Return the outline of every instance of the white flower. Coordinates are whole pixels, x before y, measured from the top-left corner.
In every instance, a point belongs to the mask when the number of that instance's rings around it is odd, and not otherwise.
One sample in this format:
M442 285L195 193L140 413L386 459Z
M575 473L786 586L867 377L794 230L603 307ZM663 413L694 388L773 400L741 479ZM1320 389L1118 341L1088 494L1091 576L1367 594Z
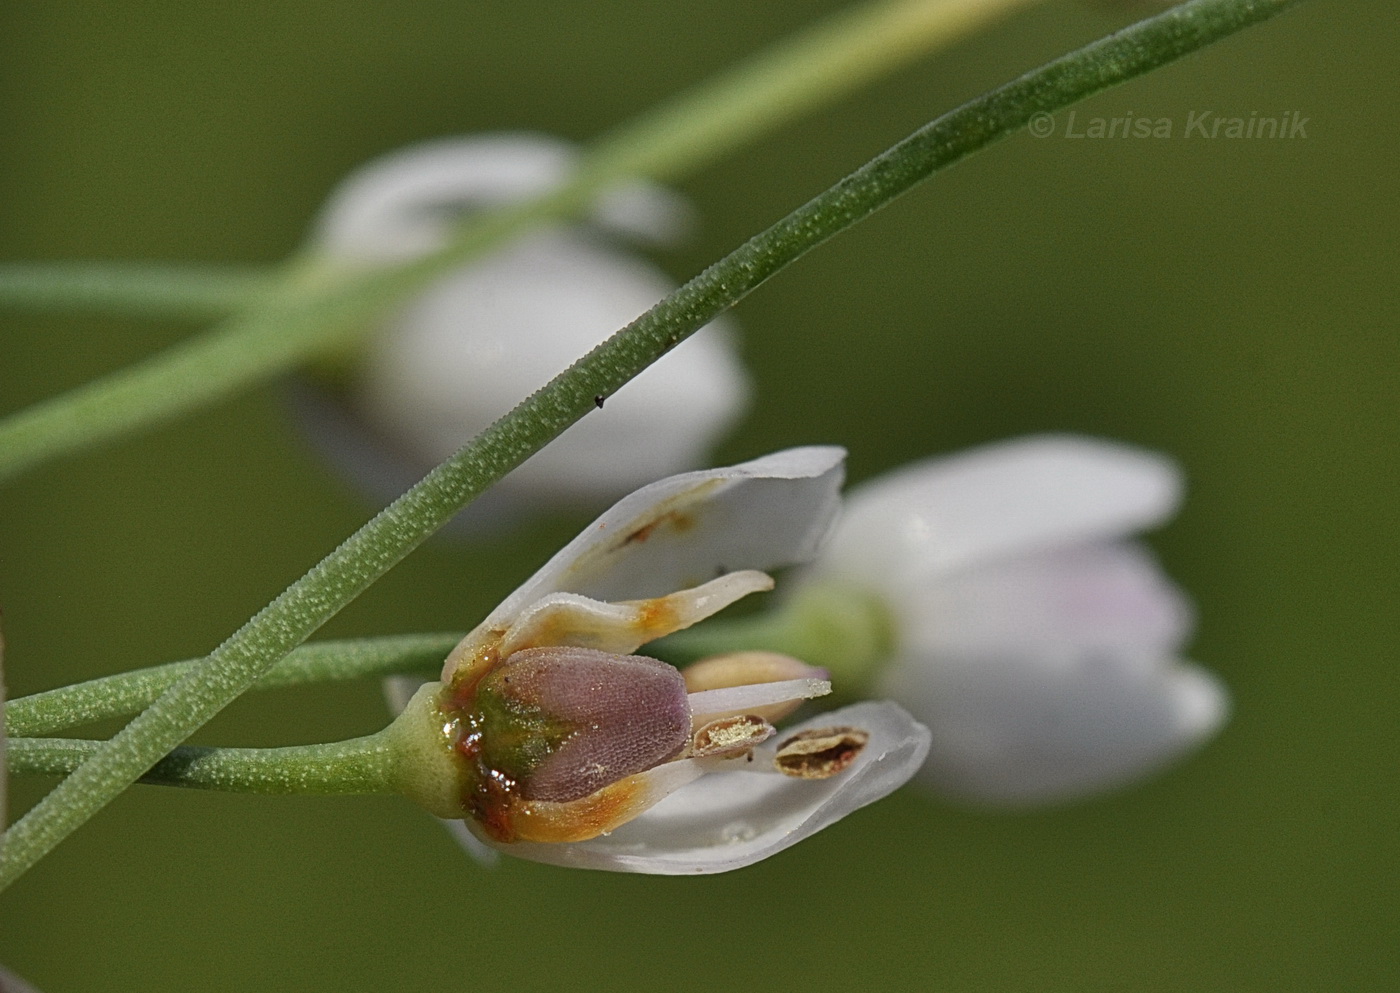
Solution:
M37 989L1 965L0 968L0 993L38 993Z
M1228 714L1227 692L1213 675L1178 658L1193 623L1190 607L1147 552L1129 537L1170 517L1179 502L1180 477L1174 465L1159 455L1088 438L1050 436L1022 439L916 464L856 488L848 496L844 516L807 581L874 593L890 612L893 657L874 683L879 693L901 702L931 729L934 742L919 778L942 793L986 805L1028 805L1061 800L1130 782L1167 764L1214 734Z
M708 616L750 592L772 587L761 571L811 559L837 510L844 452L834 448L800 448L731 467L674 476L641 489L616 504L497 607L448 657L441 681L420 689L397 724L433 729L422 749L424 784L405 790L441 816L467 817L454 823L474 851L484 843L508 854L561 865L665 874L713 873L738 868L769 856L897 788L917 770L927 749L927 732L893 703L865 703L824 714L765 742L766 720L753 716L768 705L810 697L830 690L822 675L792 660L743 686L721 673L706 689L681 684L678 704L666 682L682 678L660 663L627 657L643 644ZM581 731L575 722L543 756L532 750L550 722L586 698L598 716ZM474 761L487 751L484 735L507 729L506 763L482 764L462 772L461 757ZM691 727L697 727L741 735L738 749L716 747ZM609 658L626 670L620 680L594 674ZM680 739L655 744L673 730L665 722L681 707ZM527 697L534 707L523 717L509 705ZM529 741L515 732L526 725L546 728ZM610 771L597 769L588 757L605 752ZM517 778L508 763L528 765L531 779ZM535 675L538 666L552 666L545 689ZM576 745L587 754L563 762L564 750ZM794 779L793 765L822 776ZM584 673L577 685L559 686L570 673Z
M459 449L466 441L612 333L643 313L675 287L667 276L640 258L613 246L608 234L664 240L677 233L685 206L661 188L634 182L600 198L588 224L555 225L536 230L443 279L397 314L371 339L349 394L357 416L407 467L409 480ZM648 481L702 464L712 443L732 426L746 404L750 385L734 349L732 329L718 321L679 346L515 471L473 510L478 518L528 502L565 504L613 499ZM501 134L433 141L391 154L357 171L334 192L317 223L312 247L328 262L345 268L400 263L443 246L454 222L474 211L540 194L566 180L578 158L571 145L541 135Z

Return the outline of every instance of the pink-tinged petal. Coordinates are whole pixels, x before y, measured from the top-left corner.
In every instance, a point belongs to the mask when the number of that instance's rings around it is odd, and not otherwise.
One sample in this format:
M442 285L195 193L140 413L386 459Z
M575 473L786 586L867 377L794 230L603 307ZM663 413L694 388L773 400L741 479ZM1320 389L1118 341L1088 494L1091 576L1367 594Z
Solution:
M822 572L891 592L965 568L1066 545L1115 539L1151 527L1171 515L1180 500L1181 480L1175 465L1161 455L1110 442L1071 436L1042 436L991 445L959 455L917 463L854 489L848 496L846 510L823 555Z
M822 715L779 734L780 740L801 729L838 726L853 727L870 732L869 742L848 768L827 780L798 780L775 774L735 771L713 772L683 786L651 809L607 835L586 842L567 844L519 844L499 846L507 854L542 862L584 868L672 875L707 874L737 869L769 857L898 788L916 772L928 750L929 732L894 703L860 703Z
M904 650L922 657L1020 656L1106 653L1121 656L1163 658L1175 655L1191 631L1193 620L1190 605L1145 549L1129 543L1064 548L969 568L937 581L910 588L891 598Z
M981 805L1016 807L1058 802L1124 785L1160 769L1204 742L1218 730L1228 715L1228 693L1213 675L1191 664L1164 659L1088 653L902 658L882 679L881 690L901 700L933 730L933 744L919 780L948 796Z
M490 614L477 631L506 630L526 607L550 593L571 592L599 600L641 600L664 596L738 570L770 570L810 559L827 532L839 504L839 491L843 476L844 449L814 446L783 451L732 467L680 474L648 485L619 501L559 552Z

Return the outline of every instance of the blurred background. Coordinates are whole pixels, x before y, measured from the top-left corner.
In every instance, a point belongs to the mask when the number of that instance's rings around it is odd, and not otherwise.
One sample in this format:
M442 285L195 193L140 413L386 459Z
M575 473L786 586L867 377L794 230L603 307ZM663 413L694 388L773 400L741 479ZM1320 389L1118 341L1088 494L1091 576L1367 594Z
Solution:
M588 873L515 862L479 869L428 816L397 800L243 798L135 788L0 898L0 960L46 991L185 990L907 988L920 984L945 991L1378 989L1397 981L1397 540L1396 303L1397 24L1389 2L1344 4L1317 2L1078 108L1087 116L1172 118L1300 113L1307 137L1290 140L1077 140L1021 134L948 172L781 274L737 308L758 400L717 464L808 441L847 444L857 481L911 459L1025 432L1060 430L1106 435L1173 453L1192 482L1183 514L1150 541L1201 610L1192 655L1222 675L1235 695L1232 723L1200 754L1140 788L1067 808L1013 815L961 811L907 789L771 860L731 875L691 880ZM47 1L0 10L0 258L275 262L292 251L329 187L367 158L427 136L533 128L585 140L835 8L836 0L538 3L75 3ZM40 468L0 492L0 581L12 695L208 651L362 522L374 508L308 453L272 386L119 444ZM659 262L681 280L941 111L1129 20L1124 10L1052 1L783 129L677 184L699 208L699 236ZM477 546L437 542L419 551L336 620L327 636L466 629L587 518L580 515ZM0 314L0 413L17 409L180 340L193 325ZM276 744L367 734L385 721L377 686L358 684L248 697L199 735L202 742ZM22 810L46 783L11 785Z

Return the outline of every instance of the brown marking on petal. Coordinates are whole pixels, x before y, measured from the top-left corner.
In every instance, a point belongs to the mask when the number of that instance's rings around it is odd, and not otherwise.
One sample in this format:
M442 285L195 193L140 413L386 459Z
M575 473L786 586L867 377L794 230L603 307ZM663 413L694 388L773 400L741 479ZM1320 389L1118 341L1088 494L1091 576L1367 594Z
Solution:
M705 494L722 484L725 480L712 479L706 480L683 492L679 493L655 506L645 518L633 524L628 533L617 540L608 551L614 551L629 544L645 542L659 530L668 527L679 533L685 533L694 528L698 522L693 507Z
M633 543L643 542L651 537L662 523L668 523L680 531L691 530L698 522L698 513L704 510L705 497L711 492L728 484L731 480L711 478L699 482L653 507L643 516L631 522L615 522L623 532L607 543L600 543L586 550L569 566L568 573L572 575L595 576L604 574L611 564L610 560L622 549ZM608 525L602 524L600 530Z
M673 632L681 625L679 604L680 600L677 594L670 594L665 596L634 602L638 612L636 620L632 626L638 636L644 643Z
M550 843L565 843L586 841L613 830L636 817L651 805L645 774L638 774L616 782L584 798L567 802L528 801L518 800L510 804L508 814L510 837L492 836L501 841L528 841Z
M712 757L735 758L741 756L776 733L775 728L760 717L752 715L736 715L705 723L694 735L690 754L695 757Z
M839 773L849 767L869 741L869 733L863 730L847 727L807 729L785 740L779 747L774 761L778 770L788 776L810 779L826 779Z
M659 529L665 525L680 534L693 529L696 523L692 515L686 514L679 510L670 510L654 518L631 531L621 542L623 546L634 543L645 543Z

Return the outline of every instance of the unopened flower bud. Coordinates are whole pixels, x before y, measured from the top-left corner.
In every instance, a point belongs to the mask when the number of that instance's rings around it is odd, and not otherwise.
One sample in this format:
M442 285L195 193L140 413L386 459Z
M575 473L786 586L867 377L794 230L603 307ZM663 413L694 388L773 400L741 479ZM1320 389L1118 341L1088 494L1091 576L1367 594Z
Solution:
M633 320L675 288L671 278L621 243L641 233L658 242L674 234L684 205L662 188L636 181L615 187L598 198L589 217L579 223L540 226L446 274L385 320L351 361L338 363L330 386L337 404L312 387L298 394L303 421L317 445L378 497L392 497L614 332ZM748 400L748 377L736 353L733 328L723 319L697 333L614 395L596 397L597 408L469 508L468 523L498 525L540 508L583 505L614 498L651 479L702 464L714 442L734 424ZM312 249L328 270L348 272L411 260L444 247L465 217L545 193L569 180L578 156L569 143L542 135L500 134L438 140L396 152L359 169L332 195L315 228Z

